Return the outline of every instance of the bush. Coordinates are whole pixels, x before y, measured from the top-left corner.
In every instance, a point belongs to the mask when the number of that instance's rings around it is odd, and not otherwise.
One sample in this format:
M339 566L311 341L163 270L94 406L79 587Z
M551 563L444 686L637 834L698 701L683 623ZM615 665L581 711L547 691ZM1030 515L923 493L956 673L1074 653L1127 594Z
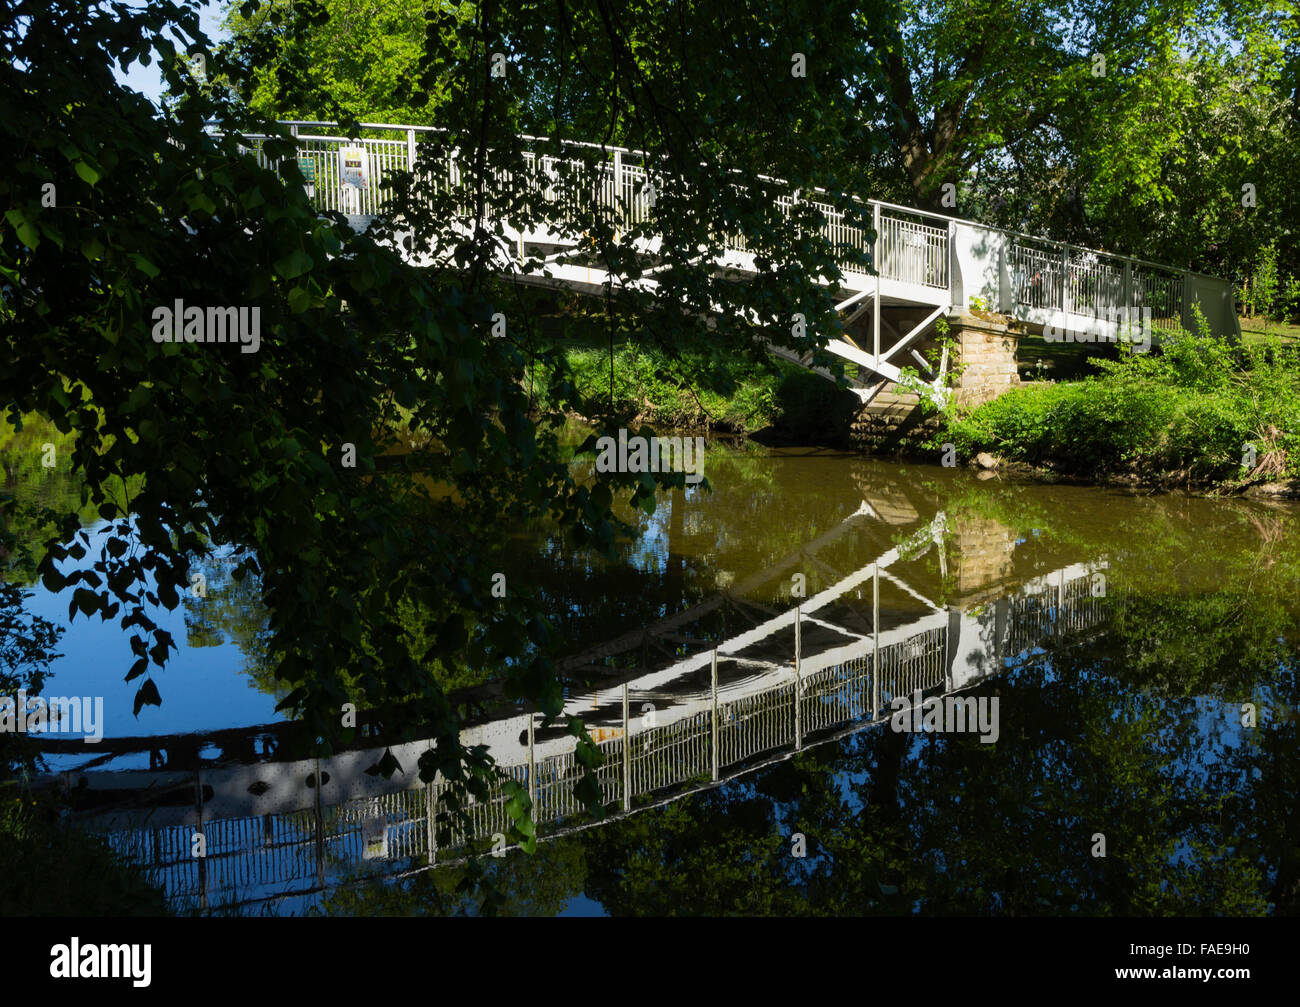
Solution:
M1209 484L1297 474L1300 464L1300 350L1273 340L1240 349L1202 333L1184 333L1165 340L1157 353L1124 355L1118 360L1100 362L1102 374L1082 381L1017 388L963 416L949 416L947 428L936 439L951 441L965 458L983 450L1073 476L1100 477L1123 471ZM1243 457L1249 444L1268 463L1249 473L1243 471Z
M162 916L170 914L163 892L151 882L145 870L119 857L102 838L71 827L60 819L58 806L11 784L0 788L0 916Z

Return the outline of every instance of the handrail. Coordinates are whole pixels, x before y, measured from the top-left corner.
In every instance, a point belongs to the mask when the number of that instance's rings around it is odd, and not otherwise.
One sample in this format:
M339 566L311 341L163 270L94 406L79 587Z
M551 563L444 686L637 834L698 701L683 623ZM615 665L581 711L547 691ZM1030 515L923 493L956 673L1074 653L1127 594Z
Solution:
M854 203L908 213L950 223L956 223L1017 238L1025 238L1049 244L1061 250L1077 249L1126 261L1133 264L1180 274L1224 282L1222 278L1187 268L1147 260L1117 252L1106 251L956 216L870 198L862 199L850 193L844 193ZM529 134L517 134L520 139L531 142L550 143L637 156L650 160L650 152L627 147L552 137L541 137ZM447 129L442 127L360 122L358 127L365 130L400 130L407 133L447 133ZM338 121L318 120L277 120L278 124L292 127L309 126L339 127ZM786 180L760 173L754 177L779 185L790 185ZM320 140L362 139L358 137L338 137L307 135L294 138ZM833 193L820 187L810 187L807 192L834 197ZM248 134L248 139L274 139L272 134ZM737 174L742 173L735 169L729 169Z

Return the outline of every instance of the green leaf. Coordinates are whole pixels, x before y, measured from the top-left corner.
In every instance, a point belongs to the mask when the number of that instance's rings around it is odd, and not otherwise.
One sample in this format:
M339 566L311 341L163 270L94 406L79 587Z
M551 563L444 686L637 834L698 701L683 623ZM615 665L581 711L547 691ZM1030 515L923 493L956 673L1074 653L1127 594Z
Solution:
M296 314L300 314L308 310L312 305L313 298L309 291L304 286L296 286L290 289L288 296L288 301L291 311Z
M179 603L179 598L175 587L169 583L161 583L158 588L158 595L160 603L168 610L174 610Z
M161 698L154 682L151 678L145 680L137 691L134 702L134 716L138 717L140 711L144 705L161 706Z
M275 708L275 712L287 709L291 709L307 695L307 689L300 687L293 690L278 703Z
M84 614L88 616L99 608L100 599L98 593L85 588L76 588L73 597L73 604Z
M40 239L38 229L32 221L28 220L20 208L15 208L6 212L5 217L15 229L20 240L29 248L33 250L38 246Z
M130 258L140 270L152 279L160 275L160 269L140 253L131 253Z
M300 248L273 262L273 268L276 274L285 279L293 279L310 270L313 265L312 257Z
M74 169L78 176L92 186L98 181L101 176L100 172L83 160L79 160L74 163Z

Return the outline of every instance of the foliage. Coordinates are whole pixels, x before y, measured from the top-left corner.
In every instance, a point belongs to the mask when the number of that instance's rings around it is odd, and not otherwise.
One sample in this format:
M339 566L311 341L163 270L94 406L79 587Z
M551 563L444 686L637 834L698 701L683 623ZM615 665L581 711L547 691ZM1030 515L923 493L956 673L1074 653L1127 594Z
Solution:
M1280 291L1277 260L1277 250L1274 243L1270 241L1261 248L1247 287L1243 299L1250 313L1262 315L1265 321L1265 331L1267 331L1267 319L1278 310L1277 298Z
M250 30L216 51L198 28L198 0L157 0L109 10L66 1L3 0L0 133L15 159L0 188L7 211L0 229L0 403L15 428L21 415L43 415L71 442L71 471L84 483L82 508L62 507L35 568L50 591L70 590L72 611L117 622L132 635L136 708L163 698L155 676L176 645L148 611L178 606L194 564L218 548L234 556L233 578L256 577L270 621L264 652L287 694L282 702L326 754L342 739L341 707L402 707L406 736L436 740L420 766L480 795L492 770L482 753L461 748L458 718L432 668L491 669L511 697L554 717L563 699L552 656L562 644L528 584L513 584L505 604L490 591L508 545L499 530L551 521L578 542L608 551L616 536L615 495L652 510L657 488L683 485L684 474L601 473L590 485L575 483L555 439L561 409L614 423L608 404L573 387L560 360L530 338L530 319L514 314L510 338L485 339L490 318L512 295L492 274L497 239L484 211L495 172L521 169L520 126L581 91L587 112L618 127L611 139L651 151L661 194L653 220L617 235L612 221L575 203L558 212L535 191L513 193L507 215L594 237L593 255L607 268L635 277L633 245L648 232L663 232L671 266L653 295L619 292L620 308L682 321L659 339L719 356L761 359L749 318L783 326L797 309L811 321L804 351L833 331L831 294L816 279L837 276L836 255L810 225L811 207L784 219L758 175L779 165L794 186L824 184L844 204L843 159L828 155L862 137L828 68L871 60L841 31L854 5L801 3L783 8L784 41L767 43L775 8L706 3L681 33L673 9L638 3L616 25L600 3L564 3L558 23L541 4L437 10L420 37L412 90L375 105L372 90L387 83L321 58L349 40L352 12L410 40L412 3L387 13L337 4L274 5L263 33L256 0L238 9ZM405 190L392 208L436 265L416 270L396 255L393 226L356 237L335 217L320 217L304 197L290 137L247 104L280 112L285 81L308 93L291 110L346 116L353 104L433 117L448 128L419 151L426 170L453 145L474 153L462 189L432 197ZM156 341L157 310L182 304L258 309L261 347ZM712 277L706 253L739 221L760 258L759 276L741 287ZM114 70L157 61L170 97L161 112L115 80ZM537 415L520 378L539 361L548 369L547 414ZM803 85L790 75L789 38L822 61ZM248 134L272 134L262 150L283 175L245 155ZM723 49L742 57L703 78L684 69L713 64ZM382 49L388 68L410 65L410 45ZM500 51L513 71L498 85L488 71ZM79 520L86 504L107 523L92 535ZM399 421L420 447L397 457ZM94 564L64 575L57 563L89 556ZM550 65L565 73L529 77L519 68ZM207 73L196 78L186 56L203 54ZM568 73L575 40L580 41L582 73ZM578 794L595 808L594 779L586 778ZM723 303L716 328L699 320ZM469 239L456 223L471 206ZM360 90L331 93L347 78ZM589 152L582 173L604 158ZM310 62L320 74L292 76Z
M1188 0L1133 0L1125 3L1034 0L1021 3L910 0L882 19L864 11L860 26L872 48L885 54L879 75L858 86L884 98L885 108L873 122L892 140L891 161L907 177L913 200L939 211L942 183L956 184L958 215L1086 245L1186 265L1221 275L1236 275L1260 241L1272 236L1286 245L1284 259L1300 267L1300 247L1295 246L1296 195L1290 181L1297 124L1292 108L1300 50L1295 46L1297 9L1291 0L1195 3ZM1255 202L1243 206L1243 183L1254 185Z
M1242 467L1252 444L1257 455L1273 454L1266 475L1300 472L1300 352L1275 340L1235 348L1208 335L1184 333L1163 340L1157 353L1125 353L1117 360L1097 360L1101 374L1082 381L1015 388L964 416L953 413L936 441L951 441L963 457L985 451L1071 475L1097 477L1131 471L1154 481L1174 479L1202 484L1235 482L1259 474Z
M306 0L270 0L247 10L241 0L230 4L224 26L233 36L228 55L251 70L242 89L250 106L271 119L336 120L354 118L375 122L431 125L448 86L446 80L430 79L419 94L420 65L427 31L437 32L454 45L454 25L472 20L474 5L443 0Z
M644 347L630 340L615 348L613 363L613 395L610 401L610 361L607 349L566 342L560 349L579 394L594 399L605 398L619 416L660 427L749 433L777 425L804 430L805 411L825 410L835 389L821 377L805 380L805 373L780 362L767 367L755 361L709 362L697 357L667 356L655 346ZM540 387L546 386L548 376L539 366L528 375ZM542 397L537 406L545 408L549 403Z
M42 617L26 612L24 602L32 594L16 585L0 581L0 701L16 704L18 690L25 690L30 697L40 695L51 663L60 656L54 649L63 631ZM32 736L6 730L0 733L0 781L24 776L38 769L40 762ZM24 716L24 712L11 707L11 715Z
M0 786L0 878L0 917L35 917L56 916L101 917L165 916L170 914L163 891L152 883L144 868L126 862L112 850L105 839L70 827L59 816L60 808L46 798L11 785Z

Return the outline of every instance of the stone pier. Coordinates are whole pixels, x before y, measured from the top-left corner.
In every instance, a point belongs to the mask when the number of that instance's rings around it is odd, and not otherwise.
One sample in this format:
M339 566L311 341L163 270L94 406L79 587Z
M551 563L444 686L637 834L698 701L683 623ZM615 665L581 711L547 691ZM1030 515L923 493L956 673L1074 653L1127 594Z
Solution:
M950 370L959 373L959 382L953 390L954 399L960 406L973 407L993 399L1019 384L1016 355L1019 337L1025 331L1024 326L1005 316L990 312L960 311L948 315L949 335L957 344L956 359L949 361ZM921 408L919 397L892 384L887 386L866 406L857 411L851 423L850 436L855 446L870 453L889 454L915 445L929 437L938 426L936 415ZM932 331L914 347L926 357L935 344L936 337ZM900 363L910 356L904 349Z

